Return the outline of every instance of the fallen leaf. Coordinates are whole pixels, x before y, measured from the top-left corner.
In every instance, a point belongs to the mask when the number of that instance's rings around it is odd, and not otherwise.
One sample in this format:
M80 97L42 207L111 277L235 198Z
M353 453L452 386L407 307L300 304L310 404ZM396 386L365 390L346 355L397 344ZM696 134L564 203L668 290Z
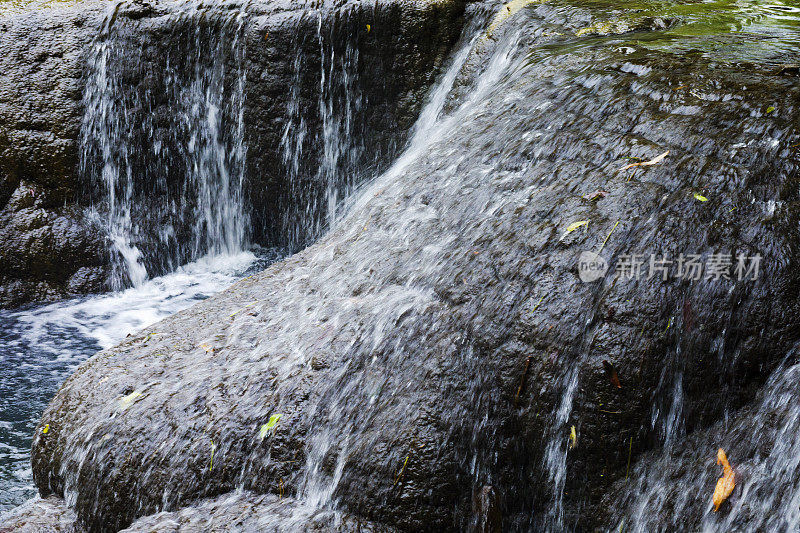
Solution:
M371 25L367 24L366 27L366 28L368 34L371 30Z
M567 227L566 231L560 240L562 240L569 234L581 227L588 227L590 220L583 220L574 222Z
M576 429L574 425L572 425L570 430L570 434L569 441L570 442L569 447L570 449L574 449L577 445L577 434Z
M274 429L279 421L283 415L281 414L273 414L270 418L266 424L262 425L259 432L259 436L260 440L264 439L270 430Z
M599 254L603 249L611 235L619 224L620 224L620 220L617 220L611 230L602 243L597 253L599 256Z
M720 506L731 494L735 486L735 476L732 468L729 463L724 450L719 447L717 455L717 464L723 465L723 476L718 479L713 496L714 512L717 512Z
M254 301L254 302L249 303L243 307L230 314L229 317L233 317L239 313L247 309L248 309L254 305L259 302ZM200 346L205 348L206 344L201 344Z
M198 345L208 353L213 353L215 349L206 343L202 343Z
M769 114L775 111L776 109L775 107L771 106L769 106L766 110L766 114Z
M123 397L119 401L119 405L122 410L127 409L138 397L142 395L142 392L138 391L135 391Z
M670 152L669 150L652 159L648 161L632 163L625 166L620 169L624 171L631 168L642 166L651 166L660 163Z
M605 191L601 190L597 190L584 196L582 197L590 201L596 201L598 200L606 197L608 193Z
M621 389L622 387L616 370L613 364L606 360L603 360L603 365L607 375L611 383L617 388Z
M705 202L708 201L708 198L698 193L694 193L693 196L696 199L701 202Z
M42 432L43 434L47 434L49 430L49 424L46 424L42 430Z

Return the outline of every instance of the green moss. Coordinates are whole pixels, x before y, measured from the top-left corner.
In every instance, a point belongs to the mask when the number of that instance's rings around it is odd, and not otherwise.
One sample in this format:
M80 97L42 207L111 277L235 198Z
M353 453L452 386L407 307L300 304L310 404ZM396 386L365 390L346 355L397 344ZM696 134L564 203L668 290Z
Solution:
M49 9L61 7L70 7L82 4L91 3L98 3L107 1L109 0L0 0L0 16L4 16L11 15L28 11L32 11Z
M669 1L663 0L634 0L630 1L608 0L567 0L559 3L592 9L592 23L576 31L578 37L600 37L632 33L629 43L665 50L683 51L694 49L713 54L720 59L755 60L778 56L796 48L797 33L800 28L800 7L792 0L777 0L770 2L759 0L714 0L710 1L688 0ZM757 39L766 35L769 39Z

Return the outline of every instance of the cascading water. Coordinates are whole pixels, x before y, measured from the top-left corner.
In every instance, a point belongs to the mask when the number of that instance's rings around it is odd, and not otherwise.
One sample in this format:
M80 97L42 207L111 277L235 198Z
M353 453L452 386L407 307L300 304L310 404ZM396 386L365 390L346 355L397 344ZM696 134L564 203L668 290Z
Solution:
M139 285L152 274L162 274L204 255L235 254L246 249L248 218L243 197L246 149L244 138L244 32L247 18L244 10L224 12L192 3L174 16L181 35L176 39L188 48L172 51L161 60L163 72L146 71L146 62L132 54L130 36L126 34L125 20L117 16L121 3L113 6L93 47L89 62L90 70L84 95L85 112L81 136L81 171L87 183L99 224L111 242L112 288L117 290L129 284ZM165 98L170 109L163 109Z
M342 31L338 23L323 25L326 13L320 8L308 16L316 16L316 41L317 57L308 57L300 51L303 43L295 43L297 56L293 64L294 76L287 107L287 119L281 142L282 158L287 172L288 192L291 204L284 209L283 219L285 238L290 249L296 250L317 239L341 212L342 202L368 173L365 160L364 118L362 112L364 101L359 81L359 52L349 35L343 42L336 41ZM316 110L301 109L301 83L316 78L317 85ZM309 123L313 119L319 127L311 131ZM346 10L340 17L346 22L349 15Z
M88 58L89 73L83 99L85 110L81 132L80 168L92 206L89 216L109 240L112 271L110 287L118 292L17 311L0 310L2 358L0 364L2 400L0 404L0 509L18 503L32 494L28 453L30 428L59 384L86 358L146 326L212 295L247 273L253 273L278 258L277 251L262 249L257 257L248 250L248 214L242 193L246 152L244 137L244 35L247 19L244 9L225 11L193 2L178 8L173 25L181 30L175 38L187 46L163 57L163 71L146 71L141 51L131 45L124 18L117 16L123 2L111 5ZM34 397L23 399L27 390Z
M355 418L343 426L333 421L316 429L308 447L304 475L298 495L303 504L290 522L302 526L302 518L313 512L336 506L335 494L341 479L342 473L349 458L349 445L356 445L365 430L364 423L369 419L367 415L366 420ZM388 184L398 177L407 166L424 154L425 149L441 135L454 122L439 118L457 76L464 65L475 42L474 39L465 43L454 57L449 67L432 93L413 129L408 146L398 159L383 175L368 183L364 191L351 200L350 205L369 198L369 192ZM345 367L333 380L337 385L316 409L322 414L340 412L338 418L352 408L347 405L369 379L364 369ZM382 343L381 332L389 330L389 323L396 319L393 313L384 317L388 322L384 327L376 326L374 335L370 340L376 347ZM507 64L503 62L488 69L487 78L500 76ZM324 466L332 454L336 457L333 472ZM398 305L409 306L404 294L398 294ZM334 222L337 212L327 211L330 222ZM323 171L333 178L335 165ZM339 217L351 207L340 207ZM339 147L331 146L329 150L334 153ZM420 300L424 302L425 296L420 294ZM324 108L328 104L320 103ZM369 403L374 404L375 397Z

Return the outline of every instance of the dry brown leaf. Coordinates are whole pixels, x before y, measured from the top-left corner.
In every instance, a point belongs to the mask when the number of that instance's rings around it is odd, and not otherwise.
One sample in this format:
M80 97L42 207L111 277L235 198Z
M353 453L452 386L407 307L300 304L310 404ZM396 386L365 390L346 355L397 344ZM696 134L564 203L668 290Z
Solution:
M718 479L713 496L714 512L717 512L721 504L730 496L734 489L735 485L735 476L732 468L729 463L724 450L719 448L717 456L717 464L722 464L723 468L723 476Z
M610 382L614 386L619 389L623 388L622 387L617 372L613 364L607 360L603 360L603 365Z
M593 192L583 196L584 199L591 201L596 201L606 197L608 193L606 191L602 190L597 190Z
M631 168L642 166L651 166L660 163L670 152L669 150L652 159L648 161L632 163L625 166L620 169L624 171Z

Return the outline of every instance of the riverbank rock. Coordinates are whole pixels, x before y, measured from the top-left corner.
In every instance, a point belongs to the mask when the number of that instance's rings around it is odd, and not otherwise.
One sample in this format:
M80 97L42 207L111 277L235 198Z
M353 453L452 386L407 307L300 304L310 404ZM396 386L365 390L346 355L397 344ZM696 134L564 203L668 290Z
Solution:
M79 6L8 13L0 12L0 66L4 74L0 80L0 306L13 306L31 301L54 299L62 296L71 289L80 292L98 290L102 284L103 247L102 240L84 219L76 203L78 154L77 142L82 118L81 102L85 55L103 13L97 2Z
M37 497L9 512L0 514L0 533L40 533L44 531L51 533L83 533L83 529L76 523L76 515L65 503L62 499L55 497L41 498Z
M113 5L95 0L76 3L32 3L30 8L0 11L0 66L5 74L0 81L0 305L9 306L110 289L114 254L102 223L109 209L102 157L112 157L114 169L131 173L129 242L138 247L150 276L159 275L205 252L190 232L197 217L188 179L186 148L200 141L192 137L191 110L177 109L192 83L222 83L226 88L243 82L243 133L246 146L244 191L249 242L266 246L297 247L316 237L327 219L323 207L313 208L308 222L300 205L323 205L331 182L343 189L357 185L359 172L365 175L385 166L405 142L406 133L418 113L427 90L461 30L464 5L459 0L436 2L399 1L327 3L275 2L222 3L193 6L184 2L125 2ZM113 92L102 104L125 109L104 123L118 139L80 138L85 124L86 84L103 56ZM293 116L289 109L303 110L302 134L294 134L297 169L282 142ZM341 160L326 176L318 176L319 160L333 149ZM196 69L204 70L220 68L220 80L193 79ZM324 135L347 122L335 144ZM91 50L96 42L109 43L106 57ZM358 96L344 112L339 104L354 94ZM228 133L222 132L212 142L229 143ZM198 91L230 90L201 86ZM239 12L244 26L238 34Z
M636 39L598 47L595 35L575 35L588 18L582 9L536 5L522 11L483 43L483 63L450 115L413 142L408 152L360 193L347 216L314 245L89 359L67 380L43 416L33 443L33 474L41 494L65 496L90 531L116 530L150 514L196 507L198 501L242 489L258 494L286 494L315 508L337 508L376 523L408 531L464 531L501 520L507 530L593 529L599 520L589 512L641 453L713 424L727 411L746 405L800 336L798 245L798 88L794 80L775 75L771 62L747 63L700 52L643 47ZM583 282L578 260L584 251L596 253L610 268ZM677 265L692 253L705 270L693 280ZM740 277L733 269L741 254L748 269L757 256L761 270ZM668 261L671 269L649 271L649 256ZM712 266L729 255L729 271Z

